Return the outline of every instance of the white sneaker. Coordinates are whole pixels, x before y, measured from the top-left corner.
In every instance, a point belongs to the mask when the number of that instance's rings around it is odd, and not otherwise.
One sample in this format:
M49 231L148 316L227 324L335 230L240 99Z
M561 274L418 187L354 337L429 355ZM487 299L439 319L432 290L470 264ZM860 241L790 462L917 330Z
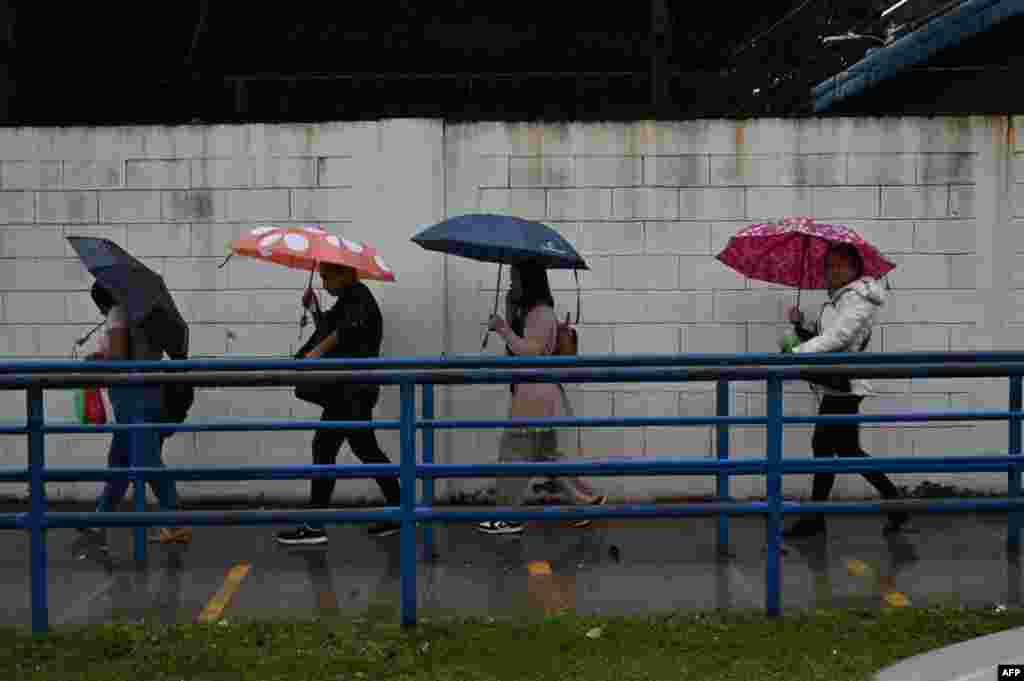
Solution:
M513 523L499 520L497 521L486 521L479 523L477 527L478 531L489 534L514 534L522 532L523 528L522 523Z

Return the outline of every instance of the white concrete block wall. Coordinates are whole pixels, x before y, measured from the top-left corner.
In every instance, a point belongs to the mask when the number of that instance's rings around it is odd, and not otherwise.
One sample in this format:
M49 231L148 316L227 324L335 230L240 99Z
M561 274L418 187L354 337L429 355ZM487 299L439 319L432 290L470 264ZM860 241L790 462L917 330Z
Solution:
M86 293L90 282L63 238L71 234L111 237L164 275L191 325L194 355L287 356L299 345L297 300L307 275L238 258L219 269L230 242L248 228L313 223L378 246L399 275L396 284L372 284L385 311L385 355L474 354L494 300L495 266L424 252L408 238L447 215L487 210L544 220L578 247L593 268L580 274L583 349L587 354L773 352L793 291L742 278L713 259L732 235L756 220L803 213L853 226L899 265L871 347L875 351L956 350L1020 347L1024 326L1016 298L1024 294L1024 277L1017 275L1024 253L1024 146L1004 118L768 120L549 126L392 121L356 124L0 130L0 353L7 357L68 356L73 340L99 318ZM578 414L711 414L715 401L713 384L591 385L568 386ZM167 459L173 463L290 462L307 460L310 434L176 435ZM876 455L926 453L943 443L974 452L1005 448L1005 429L957 424L865 427L863 446ZM582 435L585 456L715 455L711 427L587 430ZM866 403L868 412L1005 403L1005 389L965 381L874 381L880 396ZM279 391L203 391L195 416L316 417L316 410ZM485 418L506 413L508 392L496 387L439 388L439 414ZM438 435L437 461L491 461L496 453L496 431L464 431ZM609 491L636 496L698 494L714 489L710 478L594 480ZM104 437L75 448L54 443L50 459L57 464L103 461ZM731 401L736 413L764 413L762 384L738 383ZM734 456L756 456L763 451L763 428L737 428L731 437ZM307 483L253 483L230 488L253 495L305 496ZM575 282L569 272L552 273L559 315L575 311ZM815 404L806 385L786 386L787 413L811 413ZM787 428L786 455L809 455L810 428ZM477 492L493 485L487 479L441 482L440 495ZM339 484L338 499L377 496L372 481ZM385 388L378 418L397 416L397 389ZM763 481L738 477L734 494L764 494ZM54 486L58 495L91 497L96 485ZM183 496L223 493L225 486L182 484ZM51 414L70 413L70 396L55 394L47 402ZM13 418L25 410L14 395L3 396L0 408ZM990 476L960 476L958 484L1000 488ZM819 291L802 296L804 310L814 315L824 298ZM839 484L841 496L867 492L857 478ZM786 494L807 492L807 480L786 480ZM397 457L397 437L381 432L384 448ZM904 485L935 476L899 476ZM485 353L504 351L493 337ZM15 456L22 444L0 441Z

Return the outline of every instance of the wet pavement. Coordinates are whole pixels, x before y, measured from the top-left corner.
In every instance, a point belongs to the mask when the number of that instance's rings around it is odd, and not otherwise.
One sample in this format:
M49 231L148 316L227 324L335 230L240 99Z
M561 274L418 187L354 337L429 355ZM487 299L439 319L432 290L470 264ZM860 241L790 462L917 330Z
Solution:
M731 520L731 557L718 557L715 518L596 521L590 529L574 529L558 523L531 523L522 535L494 537L477 533L471 523L435 526L436 560L418 565L419 617L462 615L527 618L566 608L582 614L628 614L691 609L762 609L765 603L765 527L761 517L738 517ZM397 621L399 604L399 538L369 538L363 526L351 524L331 528L327 547L287 548L274 542L275 527L197 528L191 546L150 546L148 566L138 569L132 558L130 529L111 529L108 552L80 539L73 529L48 532L51 625L71 625L145 618L176 622L229 618L361 615ZM782 602L785 609L828 607L884 608L956 603L967 605L1021 605L1020 564L1007 556L1005 513L924 515L913 521L918 532L882 537L882 516L832 516L827 537L786 542L782 559ZM27 533L6 530L0 559L0 625L30 625Z

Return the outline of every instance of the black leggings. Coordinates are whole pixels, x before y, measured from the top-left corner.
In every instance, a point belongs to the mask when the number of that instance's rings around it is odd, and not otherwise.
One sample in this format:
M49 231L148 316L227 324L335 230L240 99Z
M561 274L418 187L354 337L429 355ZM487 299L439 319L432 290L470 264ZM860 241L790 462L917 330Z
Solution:
M817 423L815 428L812 440L814 458L835 457L866 457L870 456L860 447L859 423ZM852 415L858 413L862 397L855 395L825 395L822 400L818 415ZM883 472L862 473L865 479L875 488L884 499L898 498L901 494L893 483ZM835 473L817 473L813 477L812 501L823 502L827 500L834 484Z
M354 454L364 464L391 464L390 460L380 447L373 429L343 430L317 430L313 440L313 465L335 465L342 444L347 440L350 444ZM336 406L325 408L321 421L371 421L376 400L366 399L354 399ZM312 479L311 484L311 507L316 508L328 508L335 487L336 479ZM397 479L392 477L375 478L389 506L400 506L400 487Z

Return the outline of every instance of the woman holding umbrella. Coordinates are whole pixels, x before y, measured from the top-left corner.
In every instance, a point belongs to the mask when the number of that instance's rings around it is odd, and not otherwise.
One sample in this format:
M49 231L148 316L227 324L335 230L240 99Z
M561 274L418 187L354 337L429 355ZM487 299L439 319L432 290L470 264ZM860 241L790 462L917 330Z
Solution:
M757 280L809 289L826 289L829 298L814 330L805 330L799 304L788 313L796 335L783 338L780 345L783 352L863 352L867 347L878 311L885 301L885 289L877 280L895 267L862 237L846 226L819 223L808 217L789 217L781 220L753 225L733 237L717 259L740 273ZM838 377L814 380L811 387L822 393L819 415L856 415L864 398L872 393L867 381ZM816 423L811 447L815 457L868 457L859 444L859 423ZM783 534L787 537L806 537L825 532L825 519L823 513L801 519ZM821 502L828 500L836 474L822 473L813 476L812 501ZM863 475L886 500L902 496L889 478L880 472ZM905 512L891 512L884 533L902 530L909 517Z

